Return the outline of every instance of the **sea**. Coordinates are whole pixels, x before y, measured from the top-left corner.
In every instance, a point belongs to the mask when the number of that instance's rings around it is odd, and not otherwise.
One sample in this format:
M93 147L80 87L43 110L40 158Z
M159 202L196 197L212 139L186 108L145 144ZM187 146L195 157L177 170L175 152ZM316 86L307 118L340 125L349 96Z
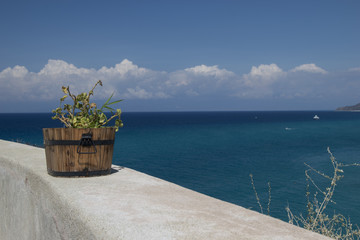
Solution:
M286 207L290 208L293 214L306 216L307 188L305 173L309 166L329 176L333 175L333 167L327 147L338 161L345 164L360 163L360 112L321 111L240 111L238 112L126 112L121 115L125 126L116 133L113 164L134 169L224 201L257 211L261 211L249 175L252 174L255 188L260 200L264 213L280 219L288 222ZM42 113L1 113L0 118L0 139L43 147L42 128L55 127L63 127L60 122L51 119L52 114ZM351 219L351 223L360 225L360 167L344 167L344 176L337 184L332 202L327 209L329 215L340 213ZM318 187L324 190L330 184L328 180L311 171L312 176ZM319 190L310 187L311 197ZM313 120L314 115L318 115L320 120ZM321 192L316 195L321 200Z

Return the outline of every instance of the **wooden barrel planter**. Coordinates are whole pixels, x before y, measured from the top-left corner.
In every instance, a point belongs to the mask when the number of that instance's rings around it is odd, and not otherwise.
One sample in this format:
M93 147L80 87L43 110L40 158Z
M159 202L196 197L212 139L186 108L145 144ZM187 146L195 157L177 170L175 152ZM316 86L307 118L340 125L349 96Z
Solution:
M115 128L77 129L79 128L44 128L43 131L47 168L48 173L53 176L71 177L82 176L96 176L110 174L112 162L113 152L115 137Z

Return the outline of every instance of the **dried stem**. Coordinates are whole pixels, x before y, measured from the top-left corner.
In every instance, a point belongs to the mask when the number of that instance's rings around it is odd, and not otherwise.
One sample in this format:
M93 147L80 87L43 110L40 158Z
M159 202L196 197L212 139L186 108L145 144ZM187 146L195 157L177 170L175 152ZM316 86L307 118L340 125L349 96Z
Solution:
M329 148L327 148L333 168L333 175L329 176L317 170L305 163L308 168L305 170L305 174L307 183L306 187L307 209L307 216L305 219L300 213L298 216L293 214L293 213L290 209L289 205L285 208L287 212L289 224L290 223L335 239L352 240L356 239L360 240L360 231L358 226L354 227L349 218L347 219L342 215L333 213L332 217L329 217L325 212L329 203L335 203L332 199L338 181L344 177L341 167L356 166L360 166L360 163L347 164L339 163L335 158ZM323 190L319 187L313 179L310 173L314 173L330 181L329 186ZM250 174L251 182L261 213L264 213L254 183L252 174ZM317 190L313 195L313 200L310 202L310 183ZM268 182L269 192L268 208L267 209L269 215L270 213L271 191L270 182L269 184ZM321 193L322 200L318 201L318 193Z
M308 168L305 172L307 182L307 209L308 215L306 219L301 215L296 216L292 213L289 207L285 208L288 214L289 223L297 225L309 230L337 239L347 239L351 240L356 239L360 239L360 232L358 226L354 229L349 217L347 220L343 215L334 213L332 217L330 217L324 212L330 202L335 203L332 199L337 183L343 176L343 170L339 167L354 166L360 166L360 164L356 163L347 165L337 162L329 148L327 148L333 168L333 174L331 177L317 170L306 164L305 164ZM323 191L315 182L309 173L312 172L329 180L330 180L330 185ZM318 191L314 193L314 197L312 203L310 200L310 183L322 194L323 198L319 203L317 196Z
M250 176L251 182L255 196L258 204L260 208L261 213L263 213L262 204L261 206L260 200L257 193L254 183L253 179L253 175L252 174L248 175Z

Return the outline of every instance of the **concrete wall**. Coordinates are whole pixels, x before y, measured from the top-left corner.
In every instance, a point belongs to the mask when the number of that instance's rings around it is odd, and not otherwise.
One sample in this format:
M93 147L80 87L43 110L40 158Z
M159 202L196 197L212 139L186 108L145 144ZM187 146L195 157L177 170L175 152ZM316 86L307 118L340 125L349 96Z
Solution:
M238 206L209 197L179 186L130 169L113 166L117 171L109 176L85 178L57 178L48 175L46 171L45 155L43 149L0 140L0 239L142 239L290 239L328 239L320 235L313 233L278 220Z

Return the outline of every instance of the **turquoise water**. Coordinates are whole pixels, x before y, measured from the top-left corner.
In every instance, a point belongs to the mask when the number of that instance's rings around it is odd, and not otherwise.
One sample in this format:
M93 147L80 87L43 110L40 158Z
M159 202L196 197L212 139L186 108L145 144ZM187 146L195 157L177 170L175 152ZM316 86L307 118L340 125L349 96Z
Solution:
M360 162L360 113L346 112L316 111L318 112L191 112L157 113L123 113L124 127L117 133L113 163L138 170L194 190L248 208L259 210L250 182L249 173L253 174L257 190L265 210L267 206L268 192L267 182L271 182L271 215L287 221L285 208L288 204L294 213L304 213L306 204L305 162L313 167L331 175L332 167L326 150L328 146L339 161L345 163ZM61 127L61 124L51 119L50 114L0 114L0 138L42 146L42 127ZM360 181L359 176L360 168L346 168L345 178L340 181L336 190L334 199L337 204L330 209L351 217L352 222L360 224ZM312 120L315 114L319 115L320 121ZM320 185L324 183L321 179L317 179Z

